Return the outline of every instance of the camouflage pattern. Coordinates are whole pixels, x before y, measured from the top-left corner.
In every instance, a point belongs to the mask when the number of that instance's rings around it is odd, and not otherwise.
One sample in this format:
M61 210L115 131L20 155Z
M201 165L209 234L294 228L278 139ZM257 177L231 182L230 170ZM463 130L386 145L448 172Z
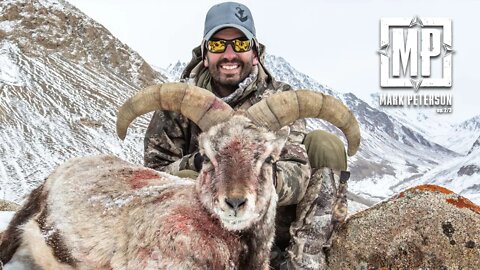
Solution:
M307 189L308 191L297 206L297 217L290 227L291 242L284 255L285 259L273 268L278 269L327 269L326 254L328 252L332 235L337 227L345 220L348 208L346 196L347 190L347 183L345 179L340 181L340 172L329 168L313 169L314 170Z
M332 216L332 205L335 200L336 182L328 180L332 170L323 167L330 164L323 161L331 159L327 155L333 155L338 169L346 170L346 156L343 144L336 136L326 132L314 132L310 134L308 144L310 156L317 156L309 159L304 143L307 134L305 121L301 119L290 125L290 135L279 160L276 164L276 188L279 198L279 202L277 210L275 243L272 249L272 258L271 266L275 269L323 269L325 260L322 248L328 241L333 229L332 220L342 220L336 216ZM197 138L201 130L194 124L177 113L156 111L153 116L146 133L144 144L144 162L147 167L174 174L195 177L194 155L199 151ZM241 83L235 94L222 99L236 110L247 108L275 92L293 90L288 84L275 81L263 66L264 46L260 43L259 56L259 63L250 76ZM208 69L204 68L201 57L200 46L193 50L193 59L187 66L181 77L181 81L190 83L212 91ZM344 204L337 204L337 210L346 210L346 200ZM311 169L309 161L313 161L312 167L317 169ZM322 163L314 160L322 160Z

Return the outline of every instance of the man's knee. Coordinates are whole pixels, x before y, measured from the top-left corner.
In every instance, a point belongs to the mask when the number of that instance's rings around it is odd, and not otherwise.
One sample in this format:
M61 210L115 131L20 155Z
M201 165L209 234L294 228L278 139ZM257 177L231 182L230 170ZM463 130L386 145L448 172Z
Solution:
M347 170L347 161L345 148L343 142L335 135L325 131L321 130L314 130L306 135L304 142L306 148L310 163L313 168L319 168L326 167L331 168L337 170Z

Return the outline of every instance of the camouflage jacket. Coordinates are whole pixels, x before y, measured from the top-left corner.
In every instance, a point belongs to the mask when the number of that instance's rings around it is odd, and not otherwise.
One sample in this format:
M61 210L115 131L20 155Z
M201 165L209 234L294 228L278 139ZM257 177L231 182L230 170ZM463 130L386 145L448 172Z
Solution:
M201 131L194 123L177 113L161 111L156 111L153 116L146 132L144 143L144 165L153 169L174 174L179 171L187 169L196 170L194 164L194 157L198 150L198 136ZM303 142L306 132L304 119L297 121L291 125L289 139L283 150L280 160L276 163L277 191L279 198L279 205L289 205L298 203L305 193L310 175L310 166ZM259 63L250 76L245 79L234 93L222 99L235 109L245 109L256 103L267 96L279 91L288 91L293 89L288 84L275 81L263 65L264 55L264 46L260 44ZM193 57L181 76L181 81L193 84L211 91L210 76L202 61L200 47L193 49Z

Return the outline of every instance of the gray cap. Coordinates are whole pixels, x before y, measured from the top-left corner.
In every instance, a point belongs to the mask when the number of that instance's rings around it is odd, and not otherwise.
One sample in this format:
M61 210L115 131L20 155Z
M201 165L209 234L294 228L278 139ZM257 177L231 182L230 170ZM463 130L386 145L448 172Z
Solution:
M231 27L236 28L244 33L247 38L251 39L255 38L256 33L254 24L253 17L249 9L244 5L239 3L231 2L227 2L214 5L207 13L205 21L204 36L204 41L208 40L219 30L223 28Z

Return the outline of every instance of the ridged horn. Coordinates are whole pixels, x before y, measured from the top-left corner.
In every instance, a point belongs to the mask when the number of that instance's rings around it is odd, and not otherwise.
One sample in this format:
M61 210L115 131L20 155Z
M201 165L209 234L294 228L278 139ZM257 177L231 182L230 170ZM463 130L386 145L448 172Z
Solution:
M137 117L149 112L157 110L163 110L177 112L181 114L195 123L204 131L214 125L227 120L232 116L233 110L229 105L217 97L212 93L202 88L182 83L165 83L148 87L140 91L126 101L118 110L116 127L119 138L124 140L129 125Z
M360 142L360 130L358 122L353 114L342 102L331 96L317 92L308 90L299 90L295 91L287 91L275 94L251 106L247 111L247 116L256 124L265 126L271 130L277 130L299 119L306 118L317 118L325 120L331 123L340 129L344 134L347 139L348 145L348 155L351 156L357 152Z

